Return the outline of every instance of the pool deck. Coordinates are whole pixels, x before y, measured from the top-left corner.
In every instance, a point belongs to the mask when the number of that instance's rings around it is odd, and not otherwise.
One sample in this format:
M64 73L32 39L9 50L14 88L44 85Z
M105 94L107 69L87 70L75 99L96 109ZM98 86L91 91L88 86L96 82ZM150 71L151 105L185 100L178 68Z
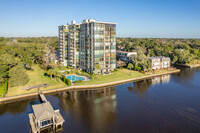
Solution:
M76 74L71 74L69 75L65 75L66 79L67 77L68 76L74 75L75 76L84 78L85 79L81 81L88 81L89 80L88 77L84 76L80 76ZM77 81L79 80L74 80L76 81L72 81L73 82ZM70 79L68 78L70 81L71 81Z
M163 75L177 73L181 71L179 70L175 70L173 71L167 72L159 74L154 74L140 77L136 78L129 79L123 80L107 83L95 85L82 85L72 86L61 88L54 89L50 90L43 91L43 94L54 94L56 93L65 91L70 90L75 90L88 89L104 87L109 86L122 84L135 81L146 79L159 76ZM38 94L36 91L35 93L31 93L19 95L13 96L8 97L0 98L0 104L2 104L12 102L18 101L26 99L34 98L38 96Z

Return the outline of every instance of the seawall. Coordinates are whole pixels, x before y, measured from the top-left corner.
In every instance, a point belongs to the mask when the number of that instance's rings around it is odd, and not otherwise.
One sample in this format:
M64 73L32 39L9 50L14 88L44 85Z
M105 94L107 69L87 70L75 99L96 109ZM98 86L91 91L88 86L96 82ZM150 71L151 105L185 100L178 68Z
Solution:
M173 65L182 67L191 68L195 68L200 67L200 64L189 65L181 64L175 64Z
M54 94L58 92L61 92L69 90L75 90L88 89L104 87L109 86L117 85L126 83L136 81L150 78L159 76L163 75L177 73L181 71L179 70L174 70L174 71L162 73L160 74L154 74L140 77L136 78L129 79L125 80L123 80L107 83L95 85L82 85L72 86L61 88L54 89L50 90L46 90L42 91L44 95L45 94ZM36 92L32 93L29 93L20 95L12 96L8 97L0 98L0 104L2 104L12 102L18 101L26 99L34 98L38 96L38 93Z

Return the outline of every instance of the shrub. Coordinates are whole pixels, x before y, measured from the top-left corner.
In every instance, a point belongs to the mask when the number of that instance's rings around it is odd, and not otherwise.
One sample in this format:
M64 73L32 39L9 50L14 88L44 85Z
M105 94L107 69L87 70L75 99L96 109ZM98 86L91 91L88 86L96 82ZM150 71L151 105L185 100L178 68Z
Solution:
M143 72L142 70L141 73L145 74L144 70Z
M78 80L73 83L77 84L80 84L82 81L83 80Z
M0 90L0 97L3 97L5 93L6 94L7 93L8 85L8 79L6 79L6 80L2 85L1 83Z
M71 85L71 81L67 78L65 76L61 76L61 80L69 86Z
M78 75L80 74L79 71L74 72Z

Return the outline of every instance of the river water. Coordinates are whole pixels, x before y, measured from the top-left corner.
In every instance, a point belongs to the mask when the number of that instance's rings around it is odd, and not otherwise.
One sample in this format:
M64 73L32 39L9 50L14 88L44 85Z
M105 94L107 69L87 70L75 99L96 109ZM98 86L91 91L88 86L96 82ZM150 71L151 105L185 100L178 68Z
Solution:
M91 90L71 91L60 93L53 95L49 95L46 97L51 103L54 109L59 109L61 114L65 120L63 133L68 133L144 133L200 133L200 68L194 69L182 69L180 73L161 76L154 78L124 84ZM28 114L32 112L31 104L32 105L39 103L39 100L37 98L6 104L0 106L0 133L26 133L30 132L29 121Z

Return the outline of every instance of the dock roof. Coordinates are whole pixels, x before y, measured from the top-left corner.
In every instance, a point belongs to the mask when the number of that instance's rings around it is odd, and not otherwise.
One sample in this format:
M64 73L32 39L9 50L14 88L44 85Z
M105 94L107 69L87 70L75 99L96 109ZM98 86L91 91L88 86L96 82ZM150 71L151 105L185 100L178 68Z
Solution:
M35 116L37 121L40 120L48 119L53 117L57 115L54 110L50 103L49 102L45 102L45 103L34 105L32 106L33 110Z

